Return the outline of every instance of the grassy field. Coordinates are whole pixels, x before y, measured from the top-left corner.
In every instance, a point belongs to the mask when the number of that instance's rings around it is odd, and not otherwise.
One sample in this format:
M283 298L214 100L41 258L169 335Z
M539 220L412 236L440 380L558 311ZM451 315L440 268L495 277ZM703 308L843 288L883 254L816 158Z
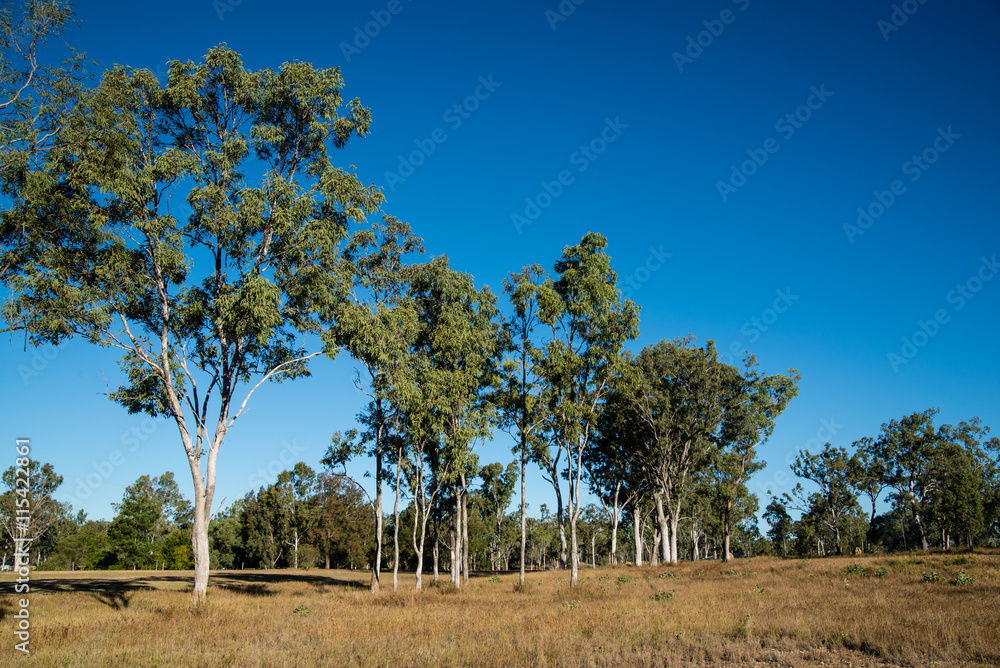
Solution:
M153 571L96 573L35 572L30 575L31 658L16 652L12 633L18 602L10 572L0 575L0 611L6 647L0 648L0 666L26 661L35 666L411 666L470 665L497 666L691 666L695 665L782 666L925 666L1000 665L1000 553L949 553L796 560L761 558L731 562L704 561L668 566L583 569L579 588L569 589L568 573L557 571L530 573L525 591L516 591L517 574L473 576L469 587L455 593L449 584L415 593L412 576L403 576L400 595L367 593L367 573L347 571L278 571L212 572L206 609L193 614L189 608L190 573ZM954 585L960 569L975 582ZM923 574L937 573L939 581L926 582Z

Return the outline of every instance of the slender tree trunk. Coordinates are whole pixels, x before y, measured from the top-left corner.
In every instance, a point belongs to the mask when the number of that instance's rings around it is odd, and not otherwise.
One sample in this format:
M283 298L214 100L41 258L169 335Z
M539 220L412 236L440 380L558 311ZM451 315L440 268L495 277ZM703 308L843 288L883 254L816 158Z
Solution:
M665 564L671 562L669 535L666 516L663 507L662 493L654 494L656 516L659 529L660 539L662 542L662 560Z
M435 525L434 542L432 550L433 562L433 583L436 585L439 581L439 538L437 525Z
M914 511L914 517L919 533L922 548L923 552L929 550L929 542L927 538L925 528L924 528L920 514Z
M418 541L418 520L422 519L423 511L422 502L414 498L414 518L412 536L412 542L416 555L415 586L415 591L422 591L422 585L423 549L424 537L424 531L421 527L419 542ZM422 488L418 493L422 500Z
M670 506L669 522L670 536L670 549L672 556L672 563L679 563L678 537L680 521L681 505L680 499L678 501Z
M643 566L643 550L642 527L638 509L634 507L633 512L634 556L634 564L637 566Z
M570 531L571 553L571 573L570 584L571 588L576 586L578 578L578 555L577 526L575 514L571 509L570 516Z
M395 495L394 506L394 534L393 538L394 546L393 575L393 593L398 594L399 545L399 517L400 519L399 506L401 471L400 465L402 456L402 449L400 446L397 450Z
M527 452L526 436L522 429L521 438L521 478L520 482L521 490L521 502L520 506L521 532L520 555L519 584L522 588L525 582L526 536L526 474Z
M730 548L731 540L731 516L732 500L728 499L724 504L723 519L723 561L728 563L731 559L731 552Z
M450 574L452 583L457 587L461 587L461 565L462 561L461 550L461 504L459 491L457 485L453 489L453 493L455 501L455 507L452 520L451 541L451 557Z
M561 494L561 490L558 484L554 483L556 493L557 507L557 522L560 541L560 569L565 569L567 565L567 540L566 536L564 511Z
M469 580L469 548L468 525L468 497L467 482L464 474L461 474L460 478L462 486L462 535L463 571L464 584L467 585Z
M452 526L450 532L450 550L449 573L450 579L453 584L457 586L457 566L459 562L457 555L457 533L454 526L456 519L457 509L452 518Z
M383 471L383 463L380 445L376 454L375 492L375 541L373 558L372 576L370 584L370 590L373 595L378 593L380 588L380 582L381 560L383 548L384 521L383 514L383 487L382 483Z

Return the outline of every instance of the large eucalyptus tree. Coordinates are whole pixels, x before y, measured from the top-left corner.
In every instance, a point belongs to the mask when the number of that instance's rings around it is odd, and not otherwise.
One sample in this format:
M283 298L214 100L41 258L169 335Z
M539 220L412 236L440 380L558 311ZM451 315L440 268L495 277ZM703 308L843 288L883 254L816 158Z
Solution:
M604 236L588 232L578 245L566 247L555 268L558 278L544 282L537 291L541 319L551 330L551 337L544 349L544 355L539 365L539 375L544 385L543 399L552 415L552 436L567 455L567 473L569 488L567 510L570 532L571 587L577 585L579 548L577 538L577 523L582 511L580 489L583 482L585 454L594 435L604 400L611 391L612 381L625 364L624 345L638 336L638 308L632 301L622 298L617 286L617 275L611 267Z
M458 584L456 567L459 561L466 580L468 575L468 495L471 479L478 470L477 459L471 450L475 440L486 438L499 420L491 394L496 382L503 345L495 296L486 288L476 289L470 276L451 269L445 256L416 267L409 287L417 308L419 326L413 350L413 390L402 407L407 419L412 465L407 469L416 512L413 538L417 559L416 589L422 586L423 550L428 522L437 495L450 486L455 496L457 545L452 558L452 578Z
M26 178L17 215L33 224L83 226L89 234L70 245L57 237L39 242L34 261L21 267L11 282L16 297L3 309L8 323L26 330L31 342L58 342L72 335L121 350L124 381L110 396L130 412L169 417L176 423L194 484L193 546L195 569L193 605L204 602L209 570L208 526L216 483L216 463L224 439L260 384L307 375L307 361L323 351L308 351L308 334L320 332L351 278L340 273L337 252L352 221L362 221L382 203L381 193L330 161L330 151L369 131L370 112L355 98L344 110L339 69L319 69L302 62L286 63L277 70L247 71L236 52L217 46L200 63L172 61L165 88L149 71L118 67L106 72L97 88L76 109L41 168Z
M413 268L405 263L406 257L423 251L420 239L413 236L409 225L387 215L382 222L354 233L344 249L341 260L342 270L352 279L347 298L334 304L332 327L323 335L334 355L343 346L364 369L366 378L357 377L357 388L369 397L370 402L359 419L365 427L358 442L336 438L324 462L328 465L345 463L350 457L363 453L373 457L375 493L373 512L376 526L372 573L370 588L373 595L379 591L383 538L383 485L386 461L398 448L401 417L401 392L407 388L406 374L411 373L409 362L418 327L417 310L411 295L409 283Z

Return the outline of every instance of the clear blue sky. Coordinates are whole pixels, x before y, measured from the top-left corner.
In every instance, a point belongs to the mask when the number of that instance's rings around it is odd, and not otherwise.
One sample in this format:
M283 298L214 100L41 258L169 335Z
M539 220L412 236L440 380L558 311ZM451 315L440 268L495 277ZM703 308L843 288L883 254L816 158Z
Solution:
M342 68L347 99L358 96L373 112L372 134L342 153L343 164L355 164L363 181L385 186L387 212L411 223L432 254L448 254L454 266L497 291L505 274L535 261L550 269L563 248L593 229L607 235L613 264L642 308L639 347L690 333L726 349L751 349L766 372L801 371L801 391L760 453L769 465L750 485L755 492L790 490L789 461L799 449L875 435L883 422L930 407L941 407L940 421L953 423L976 416L1000 430L1000 358L997 354L1000 290L998 204L1000 9L994 1L904 3L860 2L779 4L742 0L612 3L601 0L557 1L495 3L374 1L268 3L263 0L203 0L153 4L105 0L80 3L72 44L105 68L117 63L151 69L165 81L167 60L200 59L209 48L225 41L253 68L276 68L289 59ZM39 356L14 341L2 344L4 426L12 463L14 437L31 436L36 458L51 462L67 481L56 496L100 519L112 517L111 505L138 476L173 471L189 495L191 482L175 426L127 414L101 394L120 377L114 353L73 341ZM234 501L297 460L317 467L333 431L349 428L362 400L352 385L352 362L316 362L313 378L263 388L222 446L216 500ZM513 460L503 434L479 450L482 462ZM535 474L528 502L553 504L551 490Z

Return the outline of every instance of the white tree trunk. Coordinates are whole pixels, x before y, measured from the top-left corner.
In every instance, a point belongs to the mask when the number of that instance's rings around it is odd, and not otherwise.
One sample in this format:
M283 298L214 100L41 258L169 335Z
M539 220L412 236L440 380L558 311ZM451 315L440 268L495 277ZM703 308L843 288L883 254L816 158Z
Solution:
M634 562L636 566L643 566L643 551L642 528L637 510L633 509L633 514L634 528L633 526L634 538Z

